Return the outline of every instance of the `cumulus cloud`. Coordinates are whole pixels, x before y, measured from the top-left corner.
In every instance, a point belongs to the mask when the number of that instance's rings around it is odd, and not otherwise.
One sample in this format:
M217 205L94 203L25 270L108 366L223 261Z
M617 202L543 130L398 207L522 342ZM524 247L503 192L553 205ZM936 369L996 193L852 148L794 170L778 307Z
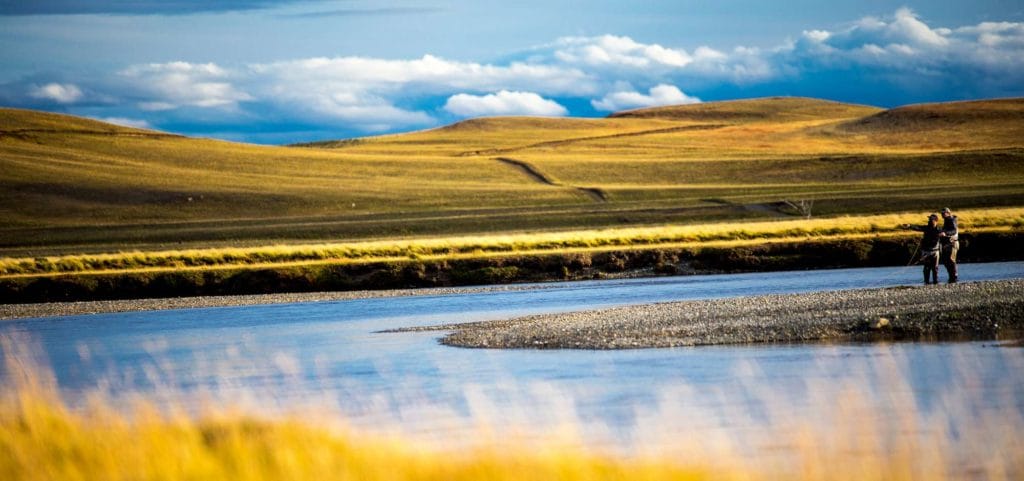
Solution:
M83 97L83 92L78 86L68 83L58 83L54 82L39 86L33 86L29 92L29 96L33 98L50 101L62 104L68 104L73 103L79 100Z
M1004 22L984 22L977 25L959 28L954 31L949 31L948 35L967 38L989 48L1012 48L1019 49L1024 48L1024 23Z
M693 61L693 57L684 50L664 47L658 44L644 44L625 36L604 35L596 37L563 37L556 42L555 58L569 64L582 64L592 66L646 67L657 66L675 68L684 67Z
M127 127L145 129L150 129L151 125L147 120L137 119L122 117L102 117L96 119L104 122L116 125Z
M516 102L506 95L537 91L545 95L587 95L598 91L598 86L591 75L573 67L517 62L501 65L454 61L430 55L425 55L418 59L398 60L357 57L314 58L248 66L248 75L256 85L253 90L281 105L285 109L302 111L327 119L339 120L358 130L376 131L415 126L431 125L437 122L428 112L395 106L395 98L449 97L458 92L466 95L507 92L500 100L509 102L508 109ZM498 115L515 113L541 115L565 115L564 108L556 113L549 107L535 111L525 110L530 105L520 98L520 110L504 112L494 111L459 115ZM459 97L451 108L466 109L471 102Z
M929 26L910 9L901 8L888 18L864 17L847 28L833 32L820 30L807 31L791 48L781 50L767 59L795 71L820 70L834 68L854 69L863 72L874 72L899 81L903 85L921 85L922 79L981 87L991 92L981 95L1004 95L1021 91L1012 87L1024 83L1024 24L1011 22L987 22L975 25L950 28Z
M754 48L738 47L731 52L725 52L706 46L698 46L691 52L681 48L672 48L653 43L644 43L625 36L604 35L589 37L564 37L538 51L538 58L549 59L554 64L574 66L603 79L602 85L606 88L618 81L631 81L639 83L648 83L686 77L743 82L773 77L777 71L765 60L763 52Z
M851 27L835 32L816 30L804 33L805 37L815 42L825 43L832 47L843 50L853 50L868 45L874 45L882 47L893 45L903 45L911 48L926 49L940 48L949 45L950 41L947 37L949 31L944 29L933 29L917 17L916 13L907 8L900 8L891 18L881 19L873 17L865 17L854 23Z
M252 100L252 96L237 89L229 80L229 72L221 67L212 63L200 64L179 61L166 63L156 63L132 66L120 72L121 77L129 80L131 85L146 99L138 103L142 110L168 110L187 106L205 108L214 108L235 107L238 102Z
M634 91L619 91L610 93L599 100L592 100L591 104L595 109L605 111L616 111L637 108L670 105L692 104L702 102L699 98L686 95L674 85L661 84L648 89L648 94L644 94Z
M443 108L450 113L463 117L498 115L562 116L567 115L569 110L552 100L545 99L536 93L503 90L494 94L489 94L480 96L462 93L454 95L448 98Z
M359 57L314 58L249 66L252 72L270 81L316 89L318 85L328 85L349 90L372 90L380 92L400 90L417 93L449 93L455 90L485 92L503 89L526 90L551 94L587 95L596 89L593 77L579 69L565 66L516 62L500 65L453 61L425 54L422 58L407 60L395 60Z
M430 125L435 123L434 118L422 111L400 108L387 99L368 94L345 91L330 92L321 90L308 92L295 91L271 101L279 111L292 114L301 119L317 122L331 122L342 121L347 127L364 132L379 132L408 127Z

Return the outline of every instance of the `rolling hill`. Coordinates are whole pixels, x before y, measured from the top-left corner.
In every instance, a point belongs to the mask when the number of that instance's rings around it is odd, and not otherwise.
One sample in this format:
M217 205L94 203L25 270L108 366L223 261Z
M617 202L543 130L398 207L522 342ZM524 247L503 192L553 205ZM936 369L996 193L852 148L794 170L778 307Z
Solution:
M784 200L814 200L814 216L930 210L942 204L964 207L1024 206L1024 101L1016 99L919 105L888 110L805 98L769 98L634 110L599 119L506 117L474 119L427 131L287 147L267 147L184 137L49 113L0 108L0 256L212 245L254 245L315 240L345 240L587 228L629 225L691 224L736 219L773 219L793 216Z
M768 98L714 102L673 106L654 107L616 112L609 116L613 118L650 118L707 122L726 122L733 123L762 121L781 122L819 120L832 120L840 118L859 118L879 113L882 109L876 107L844 103L818 99L795 97L773 97Z

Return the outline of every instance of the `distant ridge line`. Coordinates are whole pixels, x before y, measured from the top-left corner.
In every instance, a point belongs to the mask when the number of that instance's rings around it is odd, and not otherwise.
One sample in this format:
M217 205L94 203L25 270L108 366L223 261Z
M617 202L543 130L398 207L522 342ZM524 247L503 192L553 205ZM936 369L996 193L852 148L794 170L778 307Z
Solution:
M166 133L161 132L107 131L80 129L14 129L12 130L0 130L0 137L6 136L15 137L24 137L28 134L64 134L87 135L122 137L140 137L163 138L187 138L186 136L178 134Z

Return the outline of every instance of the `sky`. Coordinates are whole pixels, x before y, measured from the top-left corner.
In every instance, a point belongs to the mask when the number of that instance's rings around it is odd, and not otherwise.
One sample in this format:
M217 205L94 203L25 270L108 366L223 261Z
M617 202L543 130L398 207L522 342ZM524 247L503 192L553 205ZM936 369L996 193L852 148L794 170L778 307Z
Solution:
M887 107L924 102L1024 96L1024 2L999 0L945 1L757 1L749 0L685 1L427 0L386 2L359 0L0 0L0 106L69 113L119 124L236 141L277 144L345 138L430 128L473 117L498 115L601 116L623 109L768 96L805 96Z

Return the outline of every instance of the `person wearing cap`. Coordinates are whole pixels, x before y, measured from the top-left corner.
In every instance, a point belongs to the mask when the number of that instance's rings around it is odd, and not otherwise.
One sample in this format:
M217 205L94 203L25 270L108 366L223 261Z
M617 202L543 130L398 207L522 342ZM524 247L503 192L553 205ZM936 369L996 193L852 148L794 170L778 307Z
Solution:
M957 255L959 247L958 236L958 228L957 217L952 214L949 207L944 207L941 212L943 219L942 233L940 235L941 250L940 259L941 263L946 267L949 283L956 283L958 279Z
M920 257L923 266L924 281L925 285L934 284L938 284L938 272L939 258L941 249L940 244L940 236L943 232L938 226L939 216L934 213L928 216L928 225L916 225L904 224L902 227L906 229L923 232L922 240L919 245Z

